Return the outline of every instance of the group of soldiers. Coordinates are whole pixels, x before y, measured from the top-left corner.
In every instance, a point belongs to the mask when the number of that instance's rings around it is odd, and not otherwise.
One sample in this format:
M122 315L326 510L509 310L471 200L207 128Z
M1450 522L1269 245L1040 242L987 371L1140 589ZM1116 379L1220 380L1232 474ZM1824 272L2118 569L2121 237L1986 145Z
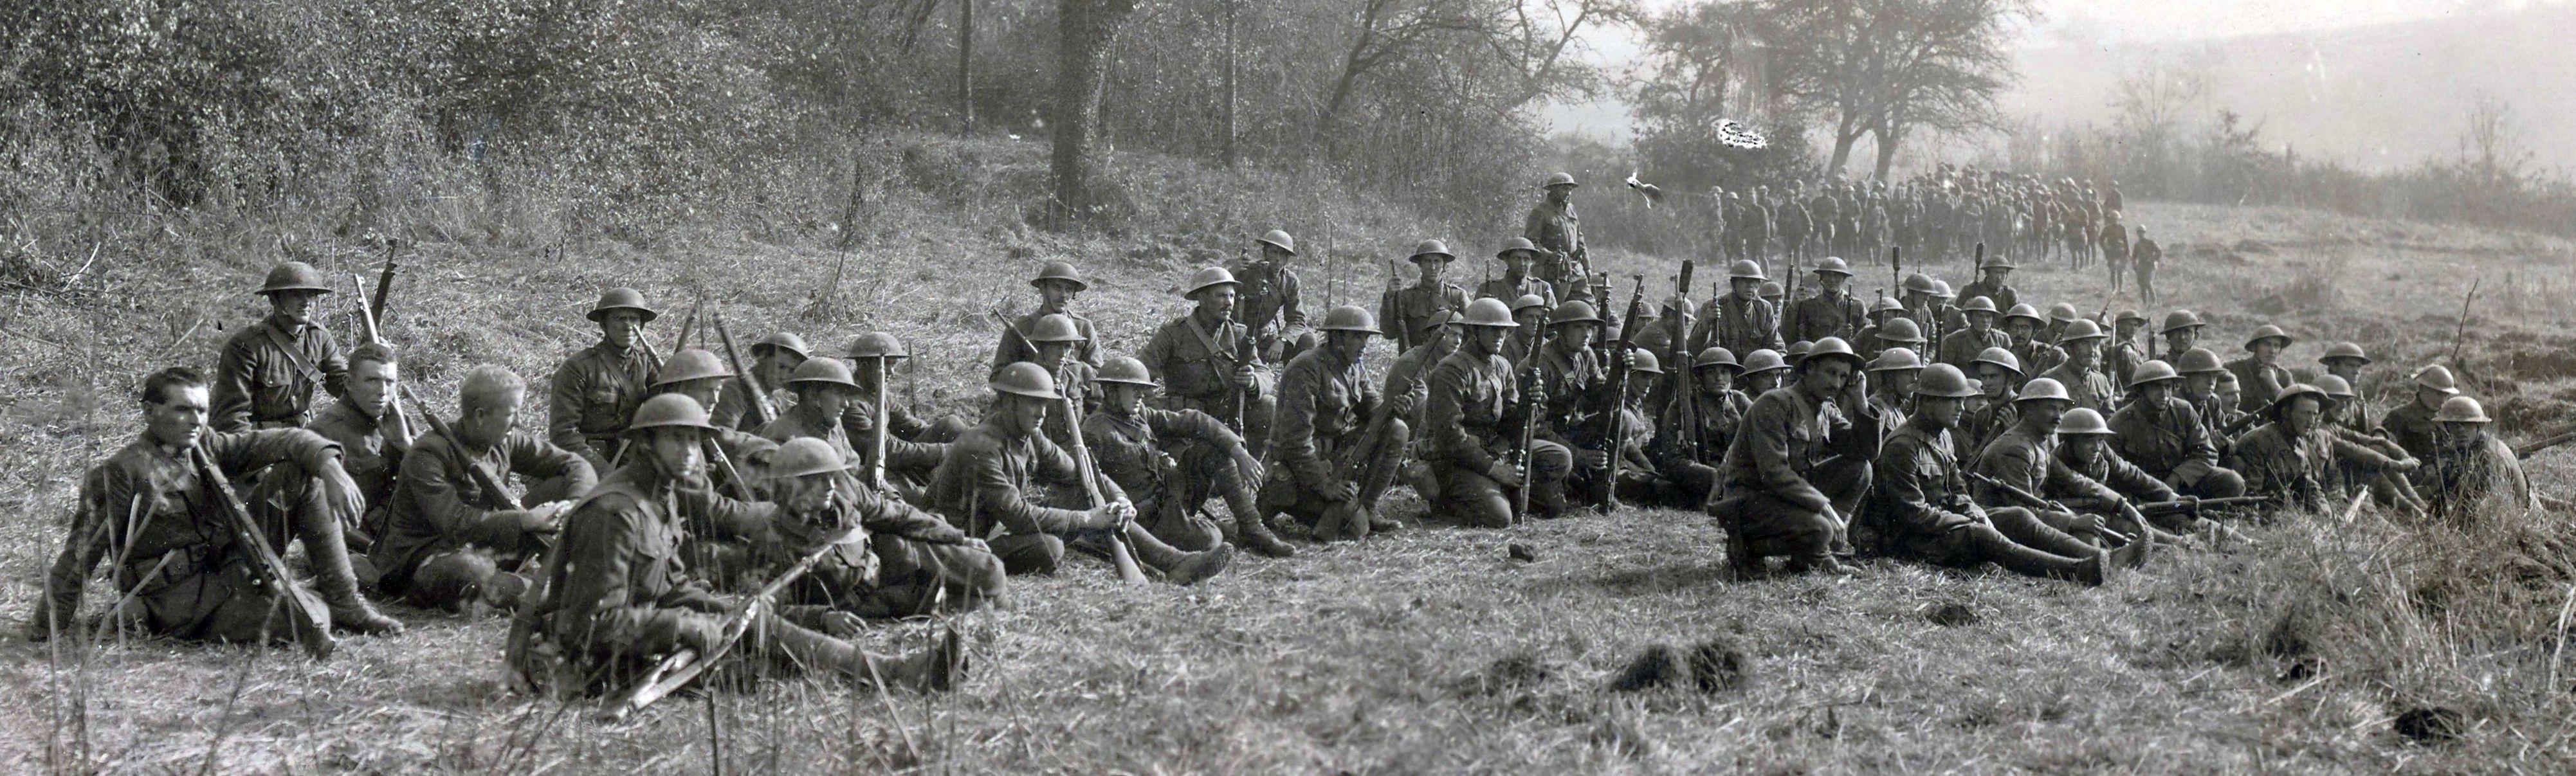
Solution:
M428 608L510 611L509 664L520 687L598 693L654 680L676 655L745 654L880 686L945 689L967 666L955 629L906 656L877 655L852 643L872 619L960 612L1009 599L1009 576L1055 573L1075 552L1108 559L1127 577L1189 585L1225 572L1239 551L1280 559L1297 553L1281 532L1331 543L1404 528L1380 503L1400 483L1420 494L1433 521L1493 529L1634 503L1707 511L1724 529L1734 572L1836 572L1858 552L2099 583L2157 546L2224 541L2231 522L2288 508L2327 510L2348 496L2457 520L2534 499L2515 459L2442 366L2415 371L2410 401L2380 418L2356 389L2368 355L2336 343L2305 380L2279 361L2292 338L2265 325L2222 361L2194 313L2081 315L2068 303L2041 311L2011 286L2012 257L1989 255L1964 289L1917 272L1894 298L1858 299L1845 259L1816 258L1799 294L1773 296L1762 260L1732 260L1723 292L1694 304L1683 284L1658 306L1639 287L1617 316L1588 267L1566 175L1495 257L1505 272L1472 292L1442 279L1455 256L1442 240L1415 246L1416 283L1308 318L1292 235L1273 229L1237 264L1199 269L1181 288L1191 306L1131 355L1109 352L1078 304L1090 284L1070 262L1047 262L1030 278L1034 309L999 323L981 418L937 416L889 399L890 378L911 354L889 333L863 333L836 357L785 331L762 336L739 355L721 321L687 315L667 357L647 331L662 313L637 289L609 288L586 313L600 339L564 360L546 385L544 431L521 427L530 385L503 366L474 366L459 384L452 420L417 402L362 299L363 343L345 350L314 314L330 287L304 263L279 264L259 289L272 313L225 343L213 376L174 366L142 381L143 434L83 478L74 522L28 627L32 639L86 631L78 615L88 575L107 561L118 597L101 624L193 639L330 641L332 631L400 634L368 595ZM310 587L261 563L300 542ZM1397 355L1380 371L1363 358L1374 338L1392 339ZM318 632L286 622L302 603L329 616Z

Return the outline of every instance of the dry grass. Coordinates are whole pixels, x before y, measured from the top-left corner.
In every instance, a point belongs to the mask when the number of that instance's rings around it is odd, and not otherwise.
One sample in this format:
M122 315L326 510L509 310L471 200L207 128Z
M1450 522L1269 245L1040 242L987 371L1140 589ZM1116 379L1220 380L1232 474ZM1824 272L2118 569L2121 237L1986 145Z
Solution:
M2149 772L2567 770L2570 711L2555 619L2568 579L2491 559L2531 545L2492 535L2450 540L2365 519L2353 530L2322 529L2322 517L2264 530L2265 551L2161 558L2144 572L2100 590L1880 563L1849 580L1716 581L1714 528L1692 513L1636 511L1499 532L1431 528L1244 565L1199 588L1121 587L1102 565L1018 583L1020 608L967 617L978 666L966 688L938 698L879 698L800 678L713 697L726 768L760 772L989 772L2144 771ZM1484 254L1492 224L1436 228L1278 176L1221 177L1146 159L1137 177L1145 230L1075 239L1028 231L1019 192L1044 165L1036 146L990 144L925 152L966 166L953 189L895 187L840 270L842 306L813 307L839 255L719 233L678 236L658 250L575 246L571 261L533 261L544 243L511 238L427 244L409 259L390 329L435 397L475 361L494 360L536 377L589 338L576 313L603 284L634 283L677 310L702 289L741 336L785 325L830 348L871 327L901 333L921 355L922 400L968 412L992 337L984 309L1028 303L1022 277L1044 257L1073 256L1100 279L1083 303L1114 350L1132 350L1179 303L1170 292L1185 268L1230 253L1276 211L1314 255L1328 242L1345 255L1342 300L1373 297L1387 260L1420 235L1472 227L1464 253ZM507 694L498 681L500 622L402 610L414 632L396 640L351 639L329 664L252 650L140 641L65 652L13 640L0 645L0 676L32 701L0 708L0 759L25 770L180 771L690 772L709 768L707 701L680 698L621 728ZM2355 339L2381 358L2364 385L2387 397L2404 367L2446 354L2469 271L2491 272L2465 355L2477 384L2532 421L2564 416L2566 307L2534 295L2568 287L2563 243L2294 212L2139 206L2161 238L2232 246L2251 237L2275 248L2238 264L2173 252L2165 293L2216 316L2221 341L2269 320L2302 337L2289 360L2309 362L2328 338ZM15 292L0 343L0 446L27 452L0 464L0 609L23 616L59 541L73 476L132 433L125 390L150 365L206 361L223 331L256 315L246 290L274 254L275 234L180 222L110 249L81 292ZM1721 638L1741 647L1746 669L1734 686L1612 692L1608 681L1652 644L1681 650ZM2099 305L2096 277L2034 267L2019 278L2026 297ZM2419 745L2395 732L2398 718L2420 708L2457 713L2458 740ZM377 254L314 240L308 255L327 269L372 271ZM447 234L486 234L475 210L423 215ZM2331 295L2284 271L2293 261L2338 268ZM2575 470L2553 452L2534 476L2557 493ZM889 625L876 644L919 644L930 624ZM1606 269L1660 276L1670 269L1604 251ZM2246 312L2273 295L2312 300L2267 317ZM1532 545L1537 562L1508 560L1506 539Z

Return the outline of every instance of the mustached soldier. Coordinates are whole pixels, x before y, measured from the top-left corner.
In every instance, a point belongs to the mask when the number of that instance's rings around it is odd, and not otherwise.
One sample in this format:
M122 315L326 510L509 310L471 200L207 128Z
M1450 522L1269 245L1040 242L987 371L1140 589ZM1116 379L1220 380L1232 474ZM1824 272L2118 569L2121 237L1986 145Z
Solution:
M1508 331L1517 326L1501 300L1481 299L1471 303L1457 325L1463 328L1460 347L1435 366L1428 379L1428 401L1423 420L1427 438L1420 455L1438 481L1438 496L1432 511L1460 524L1483 527L1507 527L1520 517L1513 499L1525 476L1530 478L1530 509L1540 515L1553 516L1566 512L1565 481L1572 468L1572 454L1562 445L1542 439L1531 440L1525 466L1515 467L1502 457L1519 445L1524 413L1537 411L1547 403L1544 390L1524 392L1518 373L1496 352Z
M1829 554L1845 533L1847 517L1869 489L1870 461L1838 454L1837 438L1855 431L1833 403L1863 365L1842 339L1828 338L1815 344L1797 368L1797 385L1765 392L1752 402L1719 470L1722 486L1705 509L1728 530L1728 557L1738 576L1759 576L1763 557L1788 555L1790 571L1841 573L1845 569Z

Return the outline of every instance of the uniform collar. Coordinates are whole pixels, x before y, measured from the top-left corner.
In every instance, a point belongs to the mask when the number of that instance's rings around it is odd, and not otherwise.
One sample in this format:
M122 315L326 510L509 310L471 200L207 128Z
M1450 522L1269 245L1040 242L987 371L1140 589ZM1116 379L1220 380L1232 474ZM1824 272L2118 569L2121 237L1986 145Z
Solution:
M282 314L273 313L264 320L265 323L285 335L291 340L299 340L306 330L313 327L308 323L297 323L290 318Z

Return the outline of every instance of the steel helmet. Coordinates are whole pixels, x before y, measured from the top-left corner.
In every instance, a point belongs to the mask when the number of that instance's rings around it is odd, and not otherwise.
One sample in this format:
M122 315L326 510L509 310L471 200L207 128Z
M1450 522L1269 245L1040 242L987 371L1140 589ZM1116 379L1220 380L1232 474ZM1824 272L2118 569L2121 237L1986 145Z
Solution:
M1091 381L1098 383L1120 383L1154 387L1158 386L1143 363L1136 358L1121 355L1108 358L1095 374Z
M1933 364L1925 367L1917 378L1913 391L1914 395L1946 398L1968 398L1980 395L1982 391L1958 368L1948 364Z
M2352 342L2339 342L2327 348L2323 356L2318 359L2322 363L2329 363L2336 359L2346 358L2358 360L2365 365L2372 362L2361 346Z
M1895 311L1902 311L1906 309L1904 303L1896 297L1880 297L1874 302L1871 313Z
M1550 176L1543 187L1550 188L1560 186L1579 187L1579 185L1571 174L1566 172L1559 172Z
M1047 314L1037 319L1025 335L1025 339L1032 343L1061 342L1079 342L1087 339L1079 330L1072 318L1063 314Z
M2250 350L2258 343L2268 339L2280 339L2279 347L2288 348L2294 341L2278 326L2267 324L2258 328L2245 343L2245 349Z
M1744 358L1740 370L1746 374L1757 374L1770 371L1789 369L1788 364L1780 352L1766 348L1753 351Z
M770 475L778 477L796 477L845 471L851 467L830 444L817 437L799 437L782 444L773 455L769 468Z
M2204 348L2195 347L2185 353L2177 367L2179 372L2184 375L2215 372L2224 374L2226 370L2214 352Z
M1517 328L1520 324L1512 318L1511 311L1500 300L1488 297L1477 299L1469 303L1460 324L1470 326L1479 326L1501 328Z
M1870 372L1916 370L1924 368L1922 361L1918 355L1910 349L1901 347L1892 347L1882 351L1866 370Z
M1544 298L1537 294L1524 294L1511 303L1509 310L1513 312L1534 307L1545 308L1548 303Z
M2076 308L2070 303L2061 302L2053 305L2048 312L2049 320L2055 322L2070 322L2078 319L2080 315Z
M854 359L877 358L906 358L908 354L900 340L889 333L880 331L873 331L861 335L854 340L848 350L848 357Z
M1420 324L1420 328L1427 330L1435 330L1458 322L1461 316L1459 312L1451 310L1437 310L1428 315ZM1382 330L1378 333L1383 334Z
M1427 256L1435 256L1444 261L1454 260L1454 256L1446 245L1444 241L1437 239L1427 239L1417 243L1408 259L1417 263Z
M1866 364L1846 341L1839 337L1828 336L1814 342L1812 346L1803 354L1802 363L1825 357L1839 357L1847 360L1854 369L1864 368Z
M1881 327L1876 336L1880 341L1892 343L1917 344L1925 342L1919 326L1912 319L1902 318L1894 318Z
M2017 303L2003 313L2002 318L2007 321L2018 318L2023 318L2042 323L2046 322L2035 307L2027 303ZM1980 300L1986 297L1979 297Z
M1784 360L1789 364L1794 366L1802 362L1814 345L1812 341L1800 340L1789 345L1784 353Z
M1494 255L1498 259L1508 259L1509 255L1516 251L1521 251L1535 254L1538 250L1534 243L1525 237L1517 237L1508 238L1503 247Z
M1295 241L1292 236L1283 230L1277 229L1272 229L1257 238L1257 242L1276 247L1291 255L1296 255Z
M776 332L766 336L750 345L749 349L755 359L762 355L764 348L781 349L793 353L801 358L810 357L809 349L805 341L798 335L791 332Z
M783 383L790 388L803 384L828 384L844 386L854 389L858 387L853 378L851 368L839 359L810 359L797 367Z
M1548 319L1550 326L1581 322L1592 322L1597 323L1601 321L1593 307L1587 302L1580 300L1565 301L1558 305Z
M1828 256L1819 261L1812 271L1817 274L1838 274L1846 276L1852 276L1848 263L1843 258Z
M2355 393L2349 382L2338 376L2327 374L2318 377L2315 384L2328 396L2339 400L2352 397Z
M652 428L673 427L684 427L710 431L717 430L709 421L706 410L695 400L682 394L664 393L647 398L639 405L625 431L632 435Z
M2023 371L2017 357L2007 349L2000 347L1990 347L1983 350L1971 361L1971 365L1982 363L1991 363L2002 367L2018 375Z
M2413 382L2417 387L2428 389L2447 394L2455 394L2459 392L2453 375L2446 367L2436 364L2425 367L2413 376Z
M275 266L267 273L264 284L256 293L263 295L292 291L319 293L333 293L333 289L323 283L320 272L311 265L301 261L286 261Z
M686 348L675 353L663 362L651 386L658 387L699 379L718 377L729 377L735 375L712 352L698 348Z
M1374 334L1381 333L1372 313L1366 309L1355 305L1343 305L1330 308L1323 317L1322 324L1318 328L1324 331L1347 331Z
M1742 367L1730 351L1723 347L1711 346L1704 349L1697 354L1693 362L1694 369L1715 366L1724 366L1740 371Z
M2107 436L2117 434L2108 425L2099 412L2090 408L2078 407L2068 411L2061 419L2057 432L2062 435L2092 435Z
M1765 280L1758 289L1757 295L1767 299L1785 296L1785 291L1782 285L1775 281Z
M2165 318L2159 333L2167 333L2184 329L2191 329L2205 326L2204 322L2194 313L2186 309L2179 309L2169 313Z
M2014 269L2018 266L2010 259L2000 253L1988 254L1978 265L1979 269Z
M2487 423L2491 420L2483 411L2481 404L2474 398L2467 396L2453 396L2444 400L2434 417L2437 422L2453 423Z
M1977 296L1969 300L1960 306L1962 311L1969 314L1980 313L1992 315L1998 312L1994 303L1990 298L1983 296Z
M2115 324L2133 321L2144 323L2148 320L2135 309L2122 309L2115 314L2114 320Z
M2138 366L2129 381L2128 386L2134 388L2153 383L2178 381L2182 378L2172 365L2162 360L2148 360Z
M1935 281L1927 275L1918 272L1909 275L1903 280L1902 287L1903 291L1924 294L1932 294L1935 290Z
M1046 281L1059 281L1073 284L1077 291L1088 289L1088 284L1080 278L1076 269L1071 263L1059 260L1046 262L1039 273L1029 281L1033 287L1042 287Z
M1730 279L1752 279L1761 280L1768 279L1760 262L1749 260L1737 260L1730 265L1729 275Z
M1196 272L1191 276L1183 293L1184 297L1194 298L1197 293L1210 287L1221 285L1240 285L1233 277L1229 271L1222 267L1207 267Z
M1640 348L1630 350L1630 371L1658 374L1663 373L1658 360L1651 350Z
M2073 399L2063 384L2052 378L2041 377L2030 380L2022 386L2015 402L2042 401L2062 401L2072 403Z
M2305 383L2295 383L2284 388L2266 409L2266 413L2277 420L2294 399L2303 396L2311 397L2319 402L2321 408L2329 404L2332 399L2321 389L2314 385Z
M1932 282L1932 296L1941 299L1947 300L1955 297L1952 287L1944 280L1935 278Z
M1007 394L1047 400L1061 400L1054 378L1044 369L1031 362L1014 362L998 371L988 383L989 387L998 394Z
M601 321L608 312L621 309L638 311L644 321L650 321L658 317L658 313L645 305L644 299L640 291L626 287L615 287L605 291L593 308L587 313L587 317L594 322Z
M2109 339L2110 335L2103 333L2098 324L2091 320L2079 318L2069 322L2061 334L2058 343L2065 344L2080 340L2099 339Z

